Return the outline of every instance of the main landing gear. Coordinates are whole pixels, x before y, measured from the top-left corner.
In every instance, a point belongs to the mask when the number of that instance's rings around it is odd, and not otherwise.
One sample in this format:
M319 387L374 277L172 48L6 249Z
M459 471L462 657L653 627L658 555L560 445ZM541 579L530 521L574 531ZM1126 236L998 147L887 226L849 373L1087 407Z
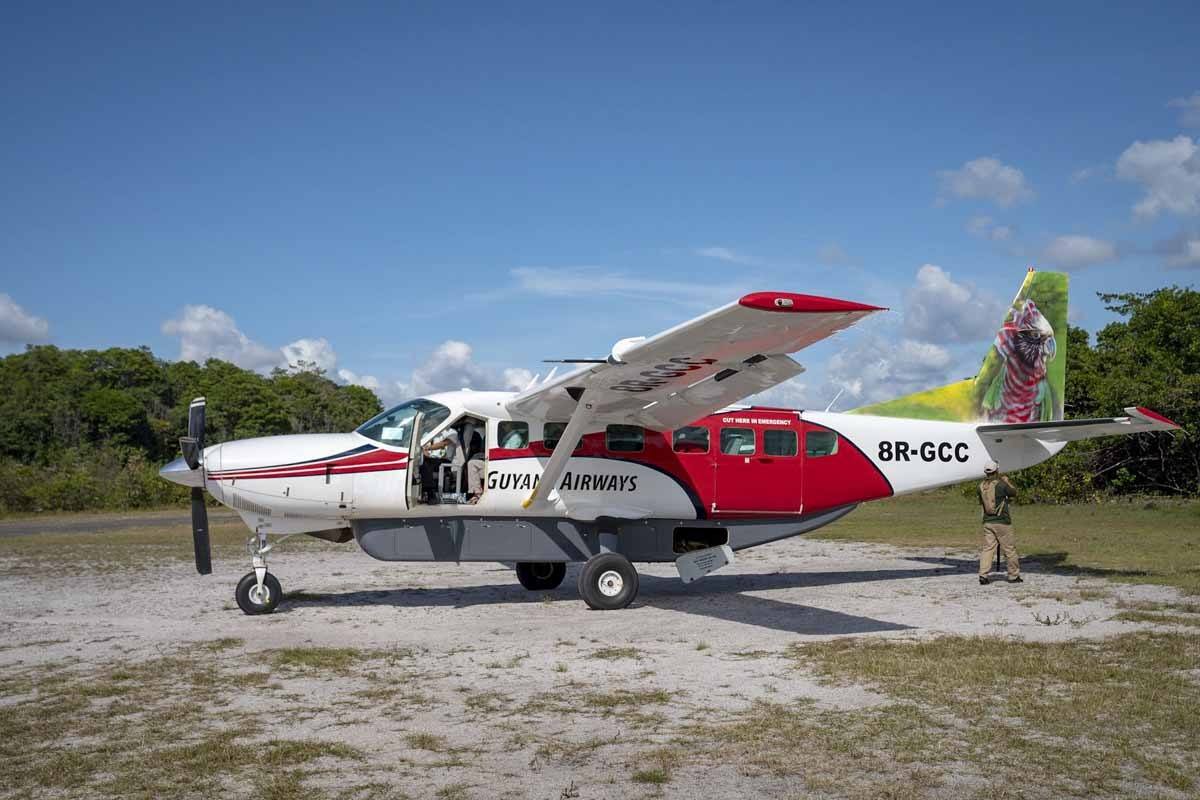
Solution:
M566 571L566 564L559 562L519 562L516 566L517 577L522 586L531 591L548 591L557 588L563 581Z
M614 610L627 607L636 597L639 587L639 575L627 557L614 552L602 552L585 562L579 576L578 585L579 593L590 608L598 610ZM566 564L559 562L517 562L516 573L522 586L531 591L547 591L557 588L565 578Z
M260 531L249 539L247 546L252 558L253 571L245 575L238 583L235 594L238 605L245 614L250 615L266 614L274 611L282 597L282 590L278 579L267 571L266 555L275 545L267 544L267 535Z
M614 610L627 607L637 595L639 587L638 573L628 559L618 553L606 552L591 557L584 565L579 577L578 586L580 594L590 608L598 610Z

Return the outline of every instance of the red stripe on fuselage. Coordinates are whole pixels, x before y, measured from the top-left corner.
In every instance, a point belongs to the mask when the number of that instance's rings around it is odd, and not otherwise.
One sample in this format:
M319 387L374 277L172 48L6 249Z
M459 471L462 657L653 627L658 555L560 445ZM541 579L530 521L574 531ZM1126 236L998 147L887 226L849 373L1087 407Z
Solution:
M239 480L296 477L306 477L324 475L328 471L334 474L342 474L404 468L407 464L407 453L376 449L368 452L338 459L287 467L249 467L238 469L222 470L209 473L209 477L216 480L235 479Z

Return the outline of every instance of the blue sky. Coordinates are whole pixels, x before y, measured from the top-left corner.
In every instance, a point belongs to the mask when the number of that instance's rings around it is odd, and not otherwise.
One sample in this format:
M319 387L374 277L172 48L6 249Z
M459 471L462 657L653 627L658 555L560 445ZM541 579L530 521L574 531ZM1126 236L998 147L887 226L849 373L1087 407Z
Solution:
M394 399L405 392L520 382L543 358L604 355L619 337L647 335L750 290L780 289L886 304L895 312L799 356L811 371L770 399L823 407L840 387L850 389L844 405L971 374L987 345L990 314L1015 292L1027 264L1071 270L1073 320L1093 331L1109 320L1094 293L1195 284L1200 268L1200 7L1193 3L1104 6L1094 3L961 8L852 4L820 11L791 4L315 4L316 8L178 4L6 4L0 15L0 349L43 340L65 347L148 346L166 358L222 355L257 369L305 355Z

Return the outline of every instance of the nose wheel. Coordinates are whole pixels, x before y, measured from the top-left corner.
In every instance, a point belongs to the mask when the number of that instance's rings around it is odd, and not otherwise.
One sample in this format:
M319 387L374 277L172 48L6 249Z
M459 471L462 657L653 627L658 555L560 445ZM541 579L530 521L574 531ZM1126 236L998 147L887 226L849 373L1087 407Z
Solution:
M281 585L278 580L273 574L265 573L260 585L258 575L254 572L249 572L238 583L235 594L238 605L245 614L254 615L270 613L275 610L282 595Z
M278 579L267 571L266 555L276 545L267 543L267 534L260 529L247 541L247 547L251 555L253 570L240 580L235 591L235 597L239 607L246 615L257 615L270 613L275 610L282 596L282 590ZM284 535L280 541L289 537Z

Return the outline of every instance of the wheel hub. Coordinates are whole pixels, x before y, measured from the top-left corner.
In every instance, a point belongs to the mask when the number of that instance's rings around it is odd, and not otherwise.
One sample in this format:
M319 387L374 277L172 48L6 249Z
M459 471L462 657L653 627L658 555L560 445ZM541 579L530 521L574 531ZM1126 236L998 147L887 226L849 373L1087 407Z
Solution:
M264 585L263 586L253 585L248 592L249 599L256 605L267 605L270 599L270 589Z
M598 586L600 593L607 597L615 597L621 593L624 585L623 579L619 573L613 570L608 570L601 574L598 581Z

